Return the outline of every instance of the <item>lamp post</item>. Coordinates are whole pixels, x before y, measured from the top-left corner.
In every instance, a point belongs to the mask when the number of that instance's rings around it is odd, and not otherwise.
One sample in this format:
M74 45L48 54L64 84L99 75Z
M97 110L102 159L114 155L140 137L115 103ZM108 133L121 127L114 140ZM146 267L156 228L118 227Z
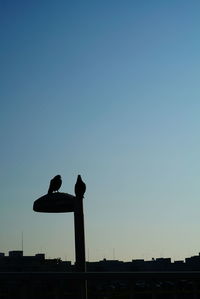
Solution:
M57 192L45 195L41 197L34 201L33 208L34 212L57 213L70 212L74 212L74 219L75 241L75 266L77 272L86 272L85 249L84 221L83 204L83 199L85 190L84 188L83 192L76 192L76 184L75 186L76 196L66 193ZM87 282L84 280L80 280L80 296L79 298L83 299L87 299Z

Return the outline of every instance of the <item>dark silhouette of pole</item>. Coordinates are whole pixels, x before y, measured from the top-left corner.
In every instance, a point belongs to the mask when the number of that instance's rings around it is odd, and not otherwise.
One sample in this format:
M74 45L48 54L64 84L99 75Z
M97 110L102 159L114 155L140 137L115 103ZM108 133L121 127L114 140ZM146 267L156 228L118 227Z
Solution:
M83 202L84 194L86 189L86 185L85 184L82 180L80 175L78 175L76 184L75 185L75 195L76 193L74 208L74 217L75 239L75 245L76 267L76 271L79 272L86 272L86 268L85 249L85 242L84 225L84 221ZM80 280L80 285L81 299L86 299L87 297L87 281L83 280L81 282Z
M76 266L76 270L79 272L85 272L86 270L85 251L85 241L84 226L84 222L83 203L83 198L79 198L75 197L74 218L75 238L75 246Z
M83 196L82 198L78 197L75 198L74 215L74 219L75 239L75 256L76 262L75 260L76 271L79 272L86 272L85 248L85 242L84 227L84 223L83 202ZM80 293L81 299L87 299L87 281L81 279L80 284Z

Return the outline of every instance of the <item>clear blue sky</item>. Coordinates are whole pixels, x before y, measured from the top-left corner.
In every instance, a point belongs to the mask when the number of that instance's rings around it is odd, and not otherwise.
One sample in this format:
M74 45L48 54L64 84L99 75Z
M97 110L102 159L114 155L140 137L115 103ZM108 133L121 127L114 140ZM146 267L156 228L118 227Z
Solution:
M21 231L24 235L24 250L26 255L43 251L50 257L59 257L74 261L73 214L41 214L32 212L33 201L47 192L50 179L57 174L62 174L63 184L60 191L72 193L77 174L81 174L87 185L85 200L86 245L90 260L113 258L113 248L117 259L126 260L164 256L179 259L198 253L200 249L200 183L200 40L200 1L177 0L161 1L156 0L120 1L116 0L90 1L44 1L3 0L0 4L1 59L0 78L1 115L0 119L1 145L1 161L0 252L21 248Z

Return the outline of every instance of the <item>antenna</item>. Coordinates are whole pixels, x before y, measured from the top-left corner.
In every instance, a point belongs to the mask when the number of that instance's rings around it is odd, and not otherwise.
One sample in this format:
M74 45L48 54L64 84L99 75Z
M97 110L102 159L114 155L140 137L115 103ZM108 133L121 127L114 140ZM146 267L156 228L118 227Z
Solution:
M23 251L23 231L22 234L22 238L21 242L22 248L22 253Z
M115 248L113 248L113 260L115 260Z

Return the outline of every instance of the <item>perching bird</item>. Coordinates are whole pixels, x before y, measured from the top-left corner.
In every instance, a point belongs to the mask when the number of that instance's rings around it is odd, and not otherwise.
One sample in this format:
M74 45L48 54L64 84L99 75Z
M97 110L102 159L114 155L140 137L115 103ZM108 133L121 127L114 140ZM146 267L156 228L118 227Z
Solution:
M84 194L86 190L86 184L82 181L81 176L82 175L78 175L77 180L75 185L75 189L74 189L76 197L79 198L83 198L84 196Z
M60 175L56 175L53 179L51 179L48 191L48 194L50 194L54 192L54 191L58 191L61 186L62 182L61 176Z

